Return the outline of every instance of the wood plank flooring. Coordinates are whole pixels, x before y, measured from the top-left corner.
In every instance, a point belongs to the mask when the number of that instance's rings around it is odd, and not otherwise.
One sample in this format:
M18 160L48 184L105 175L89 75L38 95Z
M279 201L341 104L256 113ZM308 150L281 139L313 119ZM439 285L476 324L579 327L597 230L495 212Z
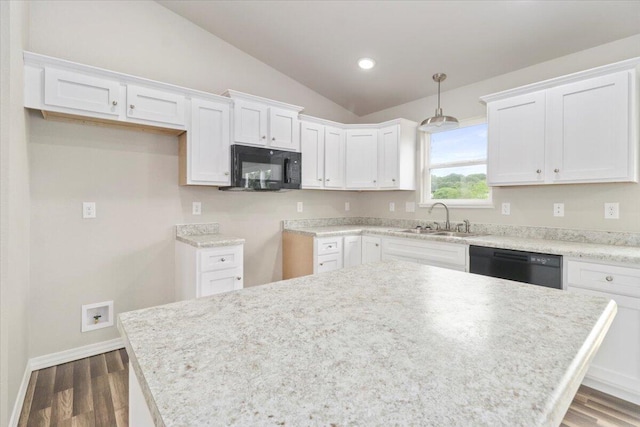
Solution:
M128 427L128 357L125 350L121 349L33 372L30 379L18 426L23 427Z
M125 350L121 349L49 368L32 372L18 427L128 427L128 357ZM585 386L581 386L564 418L561 427L640 427L640 406L616 398Z

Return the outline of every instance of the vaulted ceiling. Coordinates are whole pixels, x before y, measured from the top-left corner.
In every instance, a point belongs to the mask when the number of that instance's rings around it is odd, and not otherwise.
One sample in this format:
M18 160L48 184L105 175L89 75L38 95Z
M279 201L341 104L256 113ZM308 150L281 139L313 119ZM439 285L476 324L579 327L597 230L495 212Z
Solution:
M434 73L445 72L448 76L442 88L448 90L592 47L640 33L640 1L313 1L224 1L158 0L159 3L247 53L264 62L358 115L363 115L434 94L438 88L431 78ZM359 57L370 57L378 62L373 70L363 71L356 66Z

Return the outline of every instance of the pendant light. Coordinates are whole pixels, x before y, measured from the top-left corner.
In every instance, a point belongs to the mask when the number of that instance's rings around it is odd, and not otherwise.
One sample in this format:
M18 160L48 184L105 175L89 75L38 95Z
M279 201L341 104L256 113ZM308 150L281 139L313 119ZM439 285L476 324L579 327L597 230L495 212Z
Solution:
M459 122L455 117L443 115L442 110L440 107L440 83L446 79L446 74L442 73L433 74L433 80L438 83L438 104L435 112L435 116L425 119L421 124L418 129L428 133L434 133L459 128Z

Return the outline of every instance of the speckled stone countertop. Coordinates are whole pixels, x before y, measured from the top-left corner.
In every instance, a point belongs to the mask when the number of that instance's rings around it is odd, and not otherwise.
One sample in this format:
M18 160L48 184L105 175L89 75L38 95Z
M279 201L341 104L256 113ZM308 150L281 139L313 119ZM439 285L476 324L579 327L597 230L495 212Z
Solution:
M391 222L389 226L375 225L322 225L306 227L296 227L285 224L283 231L297 233L317 237L327 237L341 235L368 234L454 243L518 250L559 255L569 257L626 263L640 263L640 246L622 246L610 244L577 242L529 237L520 237L500 235L480 235L468 237L459 237L437 236L427 234L421 235L403 232L401 231L412 227L394 227ZM596 232L586 233L584 240ZM550 233L540 232L540 235L550 236ZM486 231L481 228L478 232L482 233ZM557 233L561 237L567 234ZM593 239L597 240L598 236Z
M245 239L228 236L219 234L219 223L207 223L205 224L184 224L176 225L176 240L198 248L204 248L228 246L244 244Z
M417 264L394 261L376 263L120 314L117 323L154 420L158 426L280 425L299 426L359 425L484 426L558 426L617 310L613 300L566 292Z

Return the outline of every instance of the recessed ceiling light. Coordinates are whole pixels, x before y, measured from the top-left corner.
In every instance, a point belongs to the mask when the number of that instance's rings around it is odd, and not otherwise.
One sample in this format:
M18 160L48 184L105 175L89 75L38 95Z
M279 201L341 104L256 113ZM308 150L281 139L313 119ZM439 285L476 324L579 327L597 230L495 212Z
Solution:
M362 69L367 70L372 69L375 65L376 64L375 60L374 60L370 58L362 58L358 60L358 66Z

